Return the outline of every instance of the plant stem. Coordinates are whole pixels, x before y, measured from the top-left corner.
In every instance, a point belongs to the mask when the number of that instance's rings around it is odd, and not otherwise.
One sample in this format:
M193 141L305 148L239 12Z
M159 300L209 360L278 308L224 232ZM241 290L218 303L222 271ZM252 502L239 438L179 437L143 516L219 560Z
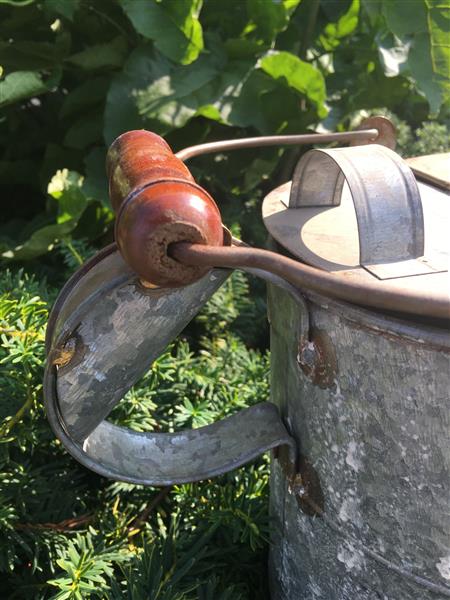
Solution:
M299 53L300 59L305 60L306 59L307 51L311 43L317 19L317 17L320 5L320 0L311 0L311 4L308 16L308 21L306 27L305 34L302 41Z
M151 512L164 500L171 490L173 486L166 486L154 497L146 507L136 518L129 528L129 532L139 528L148 518Z
M24 416L27 411L31 409L34 401L34 396L32 391L28 390L28 396L26 401L13 417L5 423L0 428L0 437L6 436L11 430Z
M68 239L63 240L63 241L74 257L80 266L84 263L83 259L71 242L69 239Z

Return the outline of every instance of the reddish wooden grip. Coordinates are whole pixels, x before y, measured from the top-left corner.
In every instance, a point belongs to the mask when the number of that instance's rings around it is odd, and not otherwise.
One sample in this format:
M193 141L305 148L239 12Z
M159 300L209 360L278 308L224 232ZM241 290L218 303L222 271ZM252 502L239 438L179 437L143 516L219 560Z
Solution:
M163 287L176 287L192 283L206 274L208 268L182 265L167 255L168 246L172 243L182 241L218 246L223 245L223 232L220 213L214 201L207 192L197 185L184 163L175 156L169 146L159 135L143 130L126 132L115 140L108 151L107 160L110 199L116 214L115 236L118 247L124 259L139 276L152 284Z

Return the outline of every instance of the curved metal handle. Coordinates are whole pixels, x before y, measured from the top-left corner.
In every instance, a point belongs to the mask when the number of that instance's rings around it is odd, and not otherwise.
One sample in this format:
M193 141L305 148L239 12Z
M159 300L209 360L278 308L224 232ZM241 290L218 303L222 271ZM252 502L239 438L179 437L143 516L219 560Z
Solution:
M346 148L311 150L300 159L294 173L288 208L297 208L317 206L336 206L340 204L344 184L347 183L354 203L359 233L360 264L379 277L381 272L380 265L416 259L424 254L424 225L422 207L419 190L413 173L402 159L394 152L383 146L374 144ZM405 275L414 275L414 268L421 273L426 272L423 263L406 269ZM400 277L403 266L399 265L397 269Z
M63 289L50 320L48 336L49 348L44 386L47 415L55 433L74 457L87 467L107 477L147 485L166 485L203 479L234 469L269 449L282 445L288 446L291 465L295 463L295 443L284 427L276 407L269 403L261 403L238 414L203 428L175 433L142 433L114 425L104 420L129 389L144 373L151 363L180 332L232 272L216 268L198 282L186 287L173 289L142 288L113 245L109 250L92 259Z
M292 135L282 135L262 136L247 138L242 138L205 143L187 147L177 152L175 156L184 161L206 154L256 147L284 146L329 143L335 142L348 143L352 145L370 144L375 143L394 149L396 145L396 128L390 120L382 116L373 116L363 120L356 130L344 132L322 133L312 133Z

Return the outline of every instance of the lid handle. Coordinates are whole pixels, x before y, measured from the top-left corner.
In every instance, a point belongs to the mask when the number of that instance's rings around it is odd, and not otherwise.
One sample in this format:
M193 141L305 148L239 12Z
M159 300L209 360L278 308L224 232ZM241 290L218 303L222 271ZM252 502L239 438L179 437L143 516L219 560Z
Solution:
M355 207L359 236L360 265L381 279L411 275L428 272L426 263L414 260L424 255L424 220L419 190L413 172L396 153L382 145L372 145L330 149L313 149L302 156L294 172L288 208L340 205L343 186L347 182ZM413 260L414 264L401 264Z

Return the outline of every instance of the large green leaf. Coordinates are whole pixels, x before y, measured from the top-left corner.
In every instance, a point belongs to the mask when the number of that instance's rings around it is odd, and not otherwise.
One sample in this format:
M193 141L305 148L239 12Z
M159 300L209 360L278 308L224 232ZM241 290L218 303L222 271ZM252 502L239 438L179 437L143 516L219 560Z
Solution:
M122 37L118 36L109 43L101 44L96 44L88 47L84 50L68 57L67 61L74 65L83 69L90 70L98 69L106 67L120 67L124 61L126 53L126 42Z
M39 72L35 71L18 71L8 74L0 83L0 107L27 99L33 97L37 96L48 91L48 82L45 81Z
M89 203L89 199L82 191L83 177L78 173L64 169L57 172L48 185L48 193L57 203L58 210L55 223L38 228L22 242L3 250L1 257L18 260L28 260L50 251L57 241L69 235L75 228L81 216Z
M102 103L107 93L110 82L110 76L102 75L84 80L79 86L72 88L65 98L59 114L60 117L71 117L75 114L89 109L94 105Z
M428 9L427 22L430 39L432 65L433 71L438 77L440 84L443 88L448 98L450 85L450 4L442 0L425 0Z
M42 255L53 249L56 242L70 234L74 228L70 222L59 224L52 224L38 229L22 244L15 245L8 248L2 248L1 257L6 259L19 260L29 260Z
M277 86L276 81L269 77L259 70L252 70L249 76L244 83L240 94L233 104L230 116L230 121L235 125L242 127L253 127L263 134L268 134L278 129L276 119L273 119L276 107L280 104L273 106L273 110L268 115L264 109L265 103L265 99L270 92L276 90Z
M175 69L168 74L151 83L147 88L136 92L136 103L139 114L155 118L161 123L169 128L175 128L182 127L196 112L199 106L194 94L202 89L205 85L212 81L217 74L217 69L205 56L205 60L198 60L193 68L188 67Z
M351 34L356 28L358 24L360 7L360 0L352 0L352 1L348 9L344 14L340 16L336 22L329 22L325 28L319 39L325 50L330 51L335 49L343 38Z
M418 33L414 36L414 40L408 56L408 66L412 75L417 82L418 88L423 92L429 103L431 112L436 114L444 100L445 84L439 81L433 68L431 53L430 38L428 33Z
M74 14L78 9L80 5L81 0L44 0L44 8L48 11L62 16L66 18L70 21L73 21Z
M450 72L450 48L448 42L448 21L441 19L443 12L440 7L424 0L416 0L414 11L408 11L400 10L399 4L389 0L383 0L383 12L388 27L409 50L407 65L419 88L425 95L430 105L431 113L437 113L448 91L448 79ZM442 59L438 64L433 60L437 51ZM447 62L447 70L441 68Z
M322 74L317 68L294 55L288 52L271 51L259 61L259 65L262 70L276 80L279 80L290 88L303 95L315 106L318 114L321 118L325 117L327 113L325 106L326 94L325 81Z
M7 71L23 71L52 68L61 61L61 55L58 45L46 42L12 40L10 41L0 41L0 65Z
M272 42L277 35L286 28L289 22L289 17L301 1L299 0L247 0L247 10L250 17L256 26L257 31L266 42Z
M198 17L202 4L202 0L163 0L159 2L152 0L122 0L121 4L122 8L138 32L145 37L154 41L155 45L163 54L176 62L183 64L188 64L196 60L203 48L203 34L201 25Z
M388 31L385 31L376 37L378 49L382 66L387 77L394 77L404 72L408 69L408 61L411 44L405 44L395 35Z
M136 50L131 56L124 71L113 79L108 95L105 114L104 137L108 143L126 129L147 128L162 134L182 127L195 116L202 116L229 125L244 127L252 126L264 134L282 130L287 126L298 127L302 117L299 107L299 95L309 101L315 118L307 117L310 122L326 115L325 103L325 88L323 76L315 67L286 52L269 52L256 65L250 60L228 60L220 53L202 55L194 64L177 67L146 45Z
M125 131L145 127L161 132L163 128L149 115L140 114L137 105L138 95L154 82L166 77L172 72L173 66L166 58L156 54L148 45L137 49L131 54L122 72L113 79L107 95L104 118L104 137L108 145L115 137Z
M319 120L319 116L314 105L305 102L305 106L301 108L302 100L306 100L306 96L294 88L286 85L284 78L273 77L257 68L252 70L243 83L241 93L233 102L229 118L231 124L241 127L252 127L258 130L261 134L268 135L276 133L296 133L304 131L306 127Z
M377 39L379 46L382 63L388 76L410 73L416 82L418 88L427 98L432 113L437 113L442 104L450 94L449 74L450 70L450 47L449 40L450 8L448 3L436 0L415 0L413 10L405 10L404 4L395 0L363 0L365 7L369 6L374 16L373 5L377 4L379 8L378 17L384 16L384 29L379 29ZM387 32L391 32L395 37L390 39Z
M88 197L100 203L111 211L111 206L108 193L108 184L105 167L106 161L106 149L97 147L92 150L86 157L84 161L86 174L83 184L82 190Z
M410 34L421 33L427 31L427 14L426 5L423 0L415 0L410 10L405 10L405 6L399 5L398 1L390 0L383 0L382 5L382 12L385 18L388 29L400 38Z
M102 130L103 126L102 119L102 112L98 111L92 111L92 112L82 114L77 120L73 121L64 138L64 145L69 148L73 148L81 150L85 150L89 146L96 142L100 142L102 138Z
M84 177L76 172L64 169L57 172L50 181L48 187L48 193L58 204L58 208L57 223L60 224L68 221L73 222L77 221L87 206L89 199L83 191L83 185Z
M176 66L148 46L144 46L136 50L131 56L124 71L113 80L108 94L105 115L104 136L108 143L125 130L144 127L163 134L175 128L183 127L193 116L200 115L227 123L232 109L233 102L238 96L247 73L253 64L248 61L236 61L228 64L223 57L211 53L203 55L192 65Z
M224 46L228 55L232 59L244 59L253 58L266 51L267 45L258 40L253 40L242 38L228 38L225 43Z

